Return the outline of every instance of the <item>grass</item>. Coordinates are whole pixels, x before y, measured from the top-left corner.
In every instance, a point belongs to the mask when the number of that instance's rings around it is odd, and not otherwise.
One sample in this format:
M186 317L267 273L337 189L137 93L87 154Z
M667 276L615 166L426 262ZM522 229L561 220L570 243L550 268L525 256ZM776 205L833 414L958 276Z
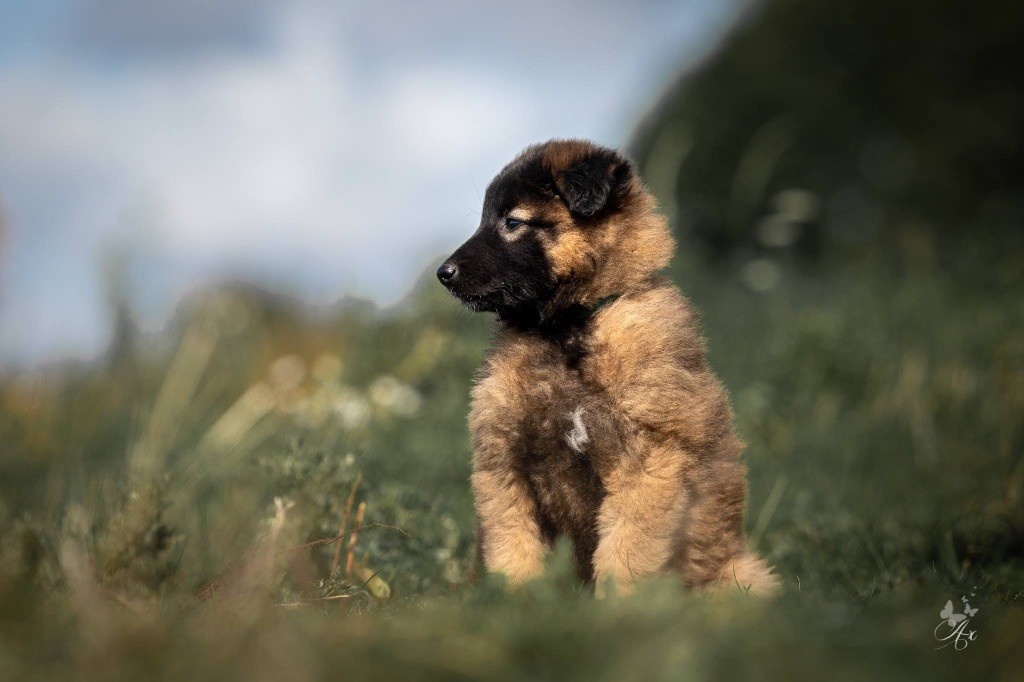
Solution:
M427 282L401 307L381 314L358 302L317 312L237 286L195 296L163 335L118 338L117 352L103 362L2 375L0 391L0 669L15 679L685 679L804 678L864 679L1015 678L1022 666L1024 574L1024 283L1019 250L961 248L951 257L918 235L893 255L826 261L815 268L785 267L778 287L757 294L744 285L740 268L711 268L684 256L671 273L703 311L713 364L732 392L740 432L749 444L751 542L779 568L786 594L770 603L739 594L713 598L687 594L670 580L652 580L632 598L596 601L573 579L566 547L557 548L545 578L512 595L474 568L466 412L468 387L488 341L489 323L463 311ZM939 649L933 635L943 604L974 592L976 640L963 650Z

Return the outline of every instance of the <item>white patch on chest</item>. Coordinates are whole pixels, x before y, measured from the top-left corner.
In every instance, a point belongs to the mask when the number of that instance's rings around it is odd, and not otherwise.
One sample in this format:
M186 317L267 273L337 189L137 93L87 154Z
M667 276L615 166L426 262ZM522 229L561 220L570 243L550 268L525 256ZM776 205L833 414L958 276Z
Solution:
M584 411L582 406L578 406L573 412L568 415L572 422L573 426L565 435L566 441L572 450L580 454L583 454L585 447L589 442L589 436L583 421L583 417Z

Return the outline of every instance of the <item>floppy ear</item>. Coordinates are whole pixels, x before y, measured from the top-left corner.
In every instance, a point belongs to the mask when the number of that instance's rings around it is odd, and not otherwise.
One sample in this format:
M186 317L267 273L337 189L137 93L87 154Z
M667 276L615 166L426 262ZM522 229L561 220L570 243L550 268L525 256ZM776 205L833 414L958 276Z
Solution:
M559 193L567 205L571 213L586 218L593 217L607 208L611 208L621 198L628 186L632 173L629 162L610 150L602 150L590 155L566 169L556 173L555 182Z

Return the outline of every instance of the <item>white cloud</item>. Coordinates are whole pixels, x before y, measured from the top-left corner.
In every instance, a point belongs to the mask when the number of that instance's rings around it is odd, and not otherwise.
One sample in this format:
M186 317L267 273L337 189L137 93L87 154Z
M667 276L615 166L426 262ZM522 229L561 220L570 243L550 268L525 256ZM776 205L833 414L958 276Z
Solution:
M609 129L617 94L635 87L618 57L591 62L566 40L565 61L546 69L552 46L533 61L508 59L507 49L529 50L523 42L494 48L492 61L461 53L456 44L402 57L403 40L425 38L413 32L373 48L402 56L368 64L359 44L357 17L318 4L288 4L275 7L267 45L255 50L213 43L176 54L94 62L59 49L44 60L0 63L0 199L14 232L0 279L0 362L15 357L34 359L76 349L98 350L104 335L103 297L97 284L95 255L104 242L138 243L165 271L180 270L199 281L231 272L268 280L295 293L327 299L353 292L387 302L403 294L429 253L452 246L474 226L483 188L496 170L524 145L554 135L593 135ZM602 37L615 36L617 14L608 9ZM609 82L608 60L614 60L618 82Z
M411 154L409 162L424 164L437 170L450 171L457 164L493 158L494 147L503 140L524 138L537 129L540 104L530 92L515 82L500 82L466 69L441 67L430 69L416 68L400 75L384 94L383 109L388 114L387 127L394 130L395 152Z

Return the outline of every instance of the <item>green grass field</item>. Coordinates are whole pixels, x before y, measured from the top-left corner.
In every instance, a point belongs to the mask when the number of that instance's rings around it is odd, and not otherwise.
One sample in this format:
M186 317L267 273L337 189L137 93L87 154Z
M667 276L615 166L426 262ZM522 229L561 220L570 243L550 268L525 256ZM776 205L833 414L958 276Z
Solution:
M691 679L1020 679L1024 665L1024 263L1018 250L960 249L946 256L919 234L895 253L784 269L780 283L768 292L752 293L737 269L680 258L671 273L703 312L712 362L731 392L751 476L747 527L753 544L776 565L786 588L782 598L766 602L739 593L711 598L688 594L668 579L650 581L632 598L597 601L574 581L565 546L554 553L548 575L513 595L474 568L466 395L491 331L488 319L464 312L432 282L424 282L401 307L381 314L358 302L316 312L236 286L194 297L161 337L119 338L118 351L105 362L3 376L0 385L0 676L9 679L288 679L686 680ZM970 596L976 638L964 650L941 649L933 634L947 599L960 608L962 595Z

